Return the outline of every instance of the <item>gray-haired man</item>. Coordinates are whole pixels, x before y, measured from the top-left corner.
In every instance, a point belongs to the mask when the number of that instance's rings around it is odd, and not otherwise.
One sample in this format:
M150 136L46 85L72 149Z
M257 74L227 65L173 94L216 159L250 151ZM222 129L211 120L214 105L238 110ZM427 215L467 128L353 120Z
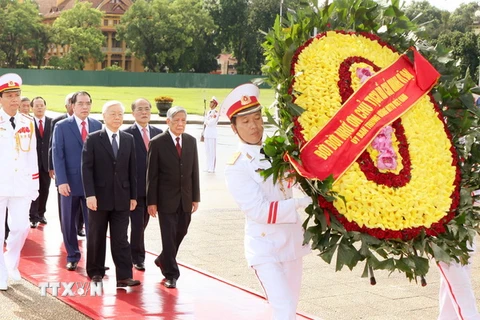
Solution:
M162 253L155 259L155 264L160 268L165 279L164 285L168 288L175 288L180 274L176 258L179 247L184 237L187 233L188 227L191 220L191 214L197 210L200 197L198 156L196 139L185 132L187 113L184 108L176 106L169 109L167 113L167 120L168 130L152 139L148 150L147 173L147 198L148 212L152 217L156 217L158 211L162 242Z

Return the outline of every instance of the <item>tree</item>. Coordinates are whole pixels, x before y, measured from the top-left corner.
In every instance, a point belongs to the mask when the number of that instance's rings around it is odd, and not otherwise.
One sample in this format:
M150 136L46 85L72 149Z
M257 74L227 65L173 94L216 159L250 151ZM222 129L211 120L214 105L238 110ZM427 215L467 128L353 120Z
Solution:
M469 76L477 80L477 71L479 64L480 47L479 46L479 37L475 33L471 32L463 33L458 31L443 33L439 38L439 43L451 49L451 54L453 58L459 60L460 73L464 74L469 70Z
M406 7L405 11L405 15L411 20L418 24L423 29L422 36L429 39L437 39L440 34L448 29L448 21L451 14L447 11L443 11L434 6L428 1L425 0L421 1L413 1L410 5Z
M227 51L232 52L237 60L237 73L245 73L245 65L246 47L248 42L248 36L251 34L248 25L248 0L219 0L219 5L216 10L213 11L214 22L219 26L219 32L217 40L222 47Z
M55 21L53 25L54 42L63 46L68 46L68 52L61 58L63 66L68 69L78 69L83 70L85 63L91 58L95 61L102 61L104 58L101 48L105 40L105 38L100 29L103 13L96 9L91 8L92 4L89 2L79 2L77 1L72 9L62 12L59 17Z
M216 69L217 65L216 56L221 52L215 44L215 37L217 28L214 24L210 15L203 5L202 1L196 0L176 0L171 4L172 14L172 18L177 19L183 22L183 30L177 30L190 37L191 42L187 42L183 52L178 58L174 59L166 58L166 64L174 71L188 71L192 70L196 72L209 72Z
M273 25L276 17L280 11L280 5L283 4L282 11L285 16L289 10L294 10L299 7L300 1L288 0L281 1L275 0L220 0L217 7L212 9L212 15L216 24L219 26L219 34L217 38L218 43L225 51L232 52L237 60L237 72L242 74L259 74L264 60L262 45L264 40L265 33L269 31Z
M4 57L3 60L7 67L16 68L19 61L24 61L27 56L26 50L29 48L28 44L34 37L35 30L38 29L41 23L38 9L36 4L31 0L27 0L21 3L17 0L0 0L0 57Z
M52 42L53 38L51 31L51 26L47 24L40 24L34 29L33 36L28 46L32 49L33 56L34 56L37 68L39 69L43 64L44 59L49 47L47 46Z
M121 22L117 27L117 39L125 41L130 50L139 58L143 59L143 63L147 71L160 72L166 69L176 71L186 68L190 69L195 67L195 62L203 53L198 51L205 47L205 43L201 40L213 35L215 28L208 13L202 6L202 2L198 0L154 0L150 2L139 0L132 5L122 17Z
M453 13L450 18L451 31L455 31L466 32L471 30L471 27L474 21L474 16L475 12L479 10L480 6L475 2L472 2L467 4L461 4Z

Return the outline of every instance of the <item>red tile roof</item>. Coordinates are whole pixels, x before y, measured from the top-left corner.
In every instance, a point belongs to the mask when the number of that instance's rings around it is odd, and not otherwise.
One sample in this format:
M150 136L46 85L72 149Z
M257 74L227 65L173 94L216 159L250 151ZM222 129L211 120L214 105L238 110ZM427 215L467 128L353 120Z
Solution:
M98 9L103 12L109 14L123 14L132 4L132 0L79 0L83 2L89 1L88 2L92 3L92 7ZM71 9L75 4L75 0L67 0L60 2L57 6L57 0L36 0L39 6L40 13L46 18L51 18L56 17L63 11Z

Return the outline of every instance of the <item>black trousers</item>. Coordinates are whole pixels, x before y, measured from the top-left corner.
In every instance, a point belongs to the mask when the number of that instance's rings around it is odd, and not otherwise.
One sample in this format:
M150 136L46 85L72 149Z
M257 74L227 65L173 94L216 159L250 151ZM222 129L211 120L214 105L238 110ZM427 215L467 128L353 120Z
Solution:
M130 241L132 262L136 264L144 263L145 259L144 231L148 224L149 220L149 215L147 209L146 201L146 197L137 197L137 205L134 211L131 211L130 216L130 227L131 231L130 236Z
M8 238L9 232L10 231L8 225L7 221L8 219L8 207L6 210L5 226L5 241Z
M87 247L87 254L86 267L88 276L91 278L96 275L105 276L106 236L107 230L110 226L110 237L111 253L116 269L116 277L117 281L132 278L132 263L130 251L130 245L127 238L127 232L129 221L130 211L95 211L89 210L88 220Z
M161 212L161 208L159 208L159 220L162 242L162 252L157 258L160 263L162 273L166 279L179 279L180 274L176 258L180 244L187 233L191 218L191 212L184 212L180 203L176 213L167 213Z
M39 194L38 198L31 203L30 212L30 222L39 222L45 215L46 209L46 205L48 198L49 194L49 190L51 182L51 179L48 172L40 171L39 174Z

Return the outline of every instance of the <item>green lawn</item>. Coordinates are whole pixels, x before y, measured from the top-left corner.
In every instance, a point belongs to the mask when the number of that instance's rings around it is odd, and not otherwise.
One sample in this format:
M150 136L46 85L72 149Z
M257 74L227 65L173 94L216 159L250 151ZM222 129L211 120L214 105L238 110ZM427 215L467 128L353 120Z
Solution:
M194 114L203 114L204 108L204 98L207 99L207 109L208 107L208 102L212 96L216 96L221 105L223 100L232 89L173 88L145 87L119 87L65 86L42 86L22 85L22 95L31 99L37 96L42 96L47 102L47 109L53 111L61 112L65 111L64 104L65 97L68 93L83 90L89 92L93 101L91 113L100 113L104 103L109 100L119 100L125 105L127 114L131 112L130 106L133 101L140 97L148 99L153 104L156 113L154 98L158 96L171 96L174 100L173 105L178 105L186 108L189 113ZM274 91L271 89L261 89L260 100L265 108L269 106L274 102Z

